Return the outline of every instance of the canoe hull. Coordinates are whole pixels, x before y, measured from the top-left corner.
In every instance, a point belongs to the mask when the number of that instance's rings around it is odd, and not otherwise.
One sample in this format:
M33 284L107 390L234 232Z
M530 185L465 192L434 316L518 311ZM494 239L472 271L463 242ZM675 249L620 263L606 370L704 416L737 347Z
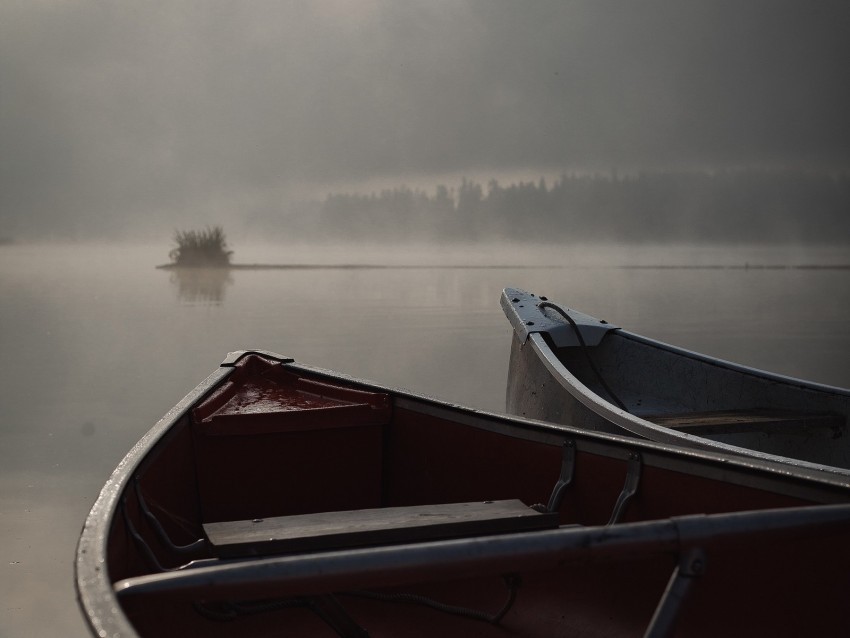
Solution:
M95 636L182 636L361 635L427 635L466 636L631 635L674 622L683 635L841 634L848 624L841 603L850 592L850 555L845 548L850 526L850 481L796 473L760 461L727 459L641 441L475 411L295 363L270 353L239 353L227 361L171 411L130 451L102 490L81 534L76 565L79 600ZM278 540L247 535L241 548L223 550L206 531L235 520L244 529L271 519L318 523L331 512L391 513L438 505L512 500L530 504L551 502L557 520L552 528L507 530L478 531L442 538L417 536L364 544L361 531L352 544L282 550ZM684 605L660 605L669 582L690 591Z
M545 331L514 331L506 395L506 409L511 414L605 432L616 433L692 448L764 459L833 473L850 474L850 437L847 430L847 416L850 412L850 391L786 378L690 352L614 328L591 347L557 346ZM511 300L518 299L527 307L541 303L530 294L508 289L501 300L509 317L513 313ZM712 414L724 416L729 422L717 426L683 427L689 415L702 416L705 422ZM733 414L757 414L778 414L770 423L731 423ZM791 419L798 412L812 417ZM597 369L593 371L585 359L590 358ZM662 425L674 419L676 427Z

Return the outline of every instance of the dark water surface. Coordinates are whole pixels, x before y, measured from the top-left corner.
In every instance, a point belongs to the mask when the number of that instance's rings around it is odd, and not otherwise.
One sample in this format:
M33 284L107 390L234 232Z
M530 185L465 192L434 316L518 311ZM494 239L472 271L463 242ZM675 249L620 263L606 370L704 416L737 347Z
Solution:
M242 263L381 264L409 266L404 268L344 268L181 273L153 269L165 258L168 247L2 246L0 260L0 454L0 636L85 636L88 632L76 605L73 583L74 548L83 521L104 482L127 450L174 404L218 365L228 351L253 348L272 350L307 363L497 412L503 406L511 332L497 302L503 286L524 288L639 333L723 358L834 385L850 386L850 269L755 268L755 266L850 263L847 249L645 247L628 249L606 246L572 249L484 246L469 248L359 248L258 247L241 249L235 257Z

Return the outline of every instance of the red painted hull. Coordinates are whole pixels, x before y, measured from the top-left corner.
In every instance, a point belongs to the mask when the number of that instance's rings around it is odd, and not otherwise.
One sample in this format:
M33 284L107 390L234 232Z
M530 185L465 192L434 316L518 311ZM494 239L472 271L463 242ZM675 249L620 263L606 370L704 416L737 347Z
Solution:
M788 472L786 468L506 417L483 414L253 353L231 359L159 423L125 459L103 491L83 531L77 556L77 582L81 603L95 634L155 636L311 636L358 635L360 627L371 636L477 636L636 635L650 627L656 635L839 635L850 629L843 604L850 593L850 487L841 480ZM567 448L572 448L571 479L556 510L560 527L537 531L469 535L282 554L249 544L245 558L223 558L205 535L203 524L329 512L517 499L528 505L546 503L567 463ZM614 525L607 525L635 466L637 487ZM470 616L495 614L507 600L506 574L515 599L498 624ZM663 595L668 584L688 590L682 605ZM438 609L413 595L440 603Z

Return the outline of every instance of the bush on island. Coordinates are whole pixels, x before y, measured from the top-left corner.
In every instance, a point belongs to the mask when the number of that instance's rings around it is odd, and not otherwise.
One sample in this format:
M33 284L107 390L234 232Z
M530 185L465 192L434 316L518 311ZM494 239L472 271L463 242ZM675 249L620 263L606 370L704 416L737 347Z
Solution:
M203 230L175 231L174 238L177 246L169 252L169 256L174 266L228 266L233 251L228 250L224 230L219 226L209 227Z

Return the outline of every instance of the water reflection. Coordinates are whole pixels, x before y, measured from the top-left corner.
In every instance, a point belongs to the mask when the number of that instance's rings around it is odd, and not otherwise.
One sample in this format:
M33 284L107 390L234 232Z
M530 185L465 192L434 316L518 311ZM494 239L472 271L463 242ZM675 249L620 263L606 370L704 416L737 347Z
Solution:
M170 280L172 284L176 285L178 297L181 301L188 303L201 303L215 305L223 303L226 288L232 284L233 279L228 268L176 268L171 271Z

